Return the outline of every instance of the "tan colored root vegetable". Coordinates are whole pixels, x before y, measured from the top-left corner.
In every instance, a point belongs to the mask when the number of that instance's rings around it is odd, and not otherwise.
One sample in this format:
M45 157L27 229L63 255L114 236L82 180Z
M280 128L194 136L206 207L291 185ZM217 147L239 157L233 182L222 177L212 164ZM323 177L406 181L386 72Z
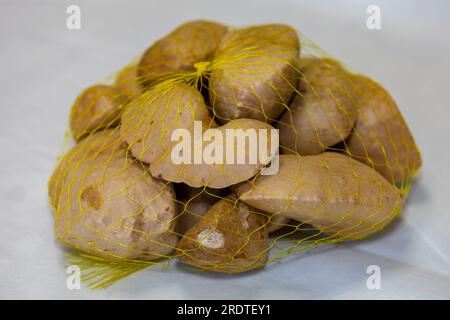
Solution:
M89 153L81 160L71 165L67 170L61 190L56 216L56 234L58 238L71 246L108 259L135 259L148 261L165 257L173 251L177 244L178 238L174 231L175 203L175 196L172 185L153 179L148 172L135 160L125 156L123 151L111 154L93 154Z
M275 120L286 108L298 82L299 76L297 65L300 46L296 31L287 25L273 24L250 27L231 31L222 41L212 65L209 80L209 97L211 106L222 123L237 118L250 118L265 121Z
M282 24L266 24L262 25L257 25L233 30L226 35L221 42L218 50L221 51L228 50L231 46L248 47L254 46L263 47L277 46L290 49L298 54L300 51L300 42L296 31L288 25Z
M120 133L119 129L108 129L93 133L81 140L70 150L66 153L61 161L55 169L48 183L48 194L50 199L50 203L55 209L58 205L58 204L63 183L69 169L78 165L83 159L100 155L107 157L114 155L125 155L127 145L120 137Z
M180 203L180 215L177 219L177 228L180 234L185 234L190 228L194 226L197 222L210 208L213 205L221 199L222 199L222 190L218 189L204 188L192 188L186 185L182 184L176 189L177 193L177 198Z
M389 181L396 182L406 181L411 175L420 168L422 163L421 156L412 135L395 102L386 90L380 85L371 79L361 76L356 76L355 82L361 90L360 99L357 104L358 110L358 118L353 133L346 141L347 150L351 156L373 167Z
M116 80L115 87L119 94L124 97L128 100L132 100L138 96L142 92L143 88L142 87L141 80L138 75L138 65L131 65L124 68L118 75Z
M252 207L274 214L283 215L302 222L310 224L326 234L331 235L343 240L352 240L368 236L378 231L387 225L399 212L403 203L401 193L377 172L371 168L342 154L327 152L313 156L280 155L280 165L278 174L270 176L258 176L253 183L248 182L241 184L236 190L241 200Z
M351 80L351 75L337 63L329 59L308 58L301 61L302 78L299 83L299 94L295 95L290 105L290 110L286 111L280 119L278 127L280 131L280 144L284 152L306 155L317 154L345 139L350 134L357 115L354 108L357 91Z
M280 229L287 225L290 220L290 218L286 216L277 214L279 215L271 215L269 218L267 226L267 230L269 234L279 230Z
M194 120L201 121L204 137L208 129L217 126L210 117L202 96L196 89L185 84L179 84L170 82L168 86L163 82L157 85L130 104L122 116L122 134L125 140L129 145L134 156L143 161L150 164L150 171L153 176L168 181L185 183L192 187L207 186L211 188L224 188L245 180L257 174L270 160L270 156L274 156L278 146L271 143L271 126L261 121L250 119L237 119L218 128L224 140L217 140L212 136L210 142L203 144L201 150L194 147ZM257 157L256 163L251 163L249 154L246 155L245 164L238 164L236 160L239 144L234 135L227 142L226 129L242 129L246 133L254 130L254 139L259 139L260 130L267 130L266 158ZM179 141L171 141L173 131L186 128L191 138L191 157L187 163L176 164L172 157L172 150L178 145ZM209 164L204 161L194 164L194 152L205 154L207 150L219 150L223 150L222 158L215 163ZM227 163L225 146L231 146L234 142L235 165ZM247 138L245 142L248 151L251 148Z
M267 237L267 232L265 228L266 218L242 203L236 200L236 196L232 195L221 200L210 208L208 212L191 228L179 242L178 249L181 261L191 265L206 269L209 271L234 273L241 272L260 267L264 264L267 259L268 242Z
M216 203L223 198L223 189L199 188L192 188L186 185L182 185L177 188L177 198L181 205L180 214L177 219L177 229L180 234L184 234L197 223L198 220ZM280 215L268 215L267 220L267 225L266 225L268 233L271 233L277 231L288 223L290 219L288 217Z
M120 120L120 116L125 99L113 87L106 85L95 85L86 89L76 100L71 110L70 119L70 124L73 136L76 141L80 140L83 137L95 130L114 126L118 124Z
M227 33L228 29L226 26L214 22L202 20L196 20L184 24L180 26L168 35L154 43L144 54L139 63L139 73L146 85L151 85L156 81L167 76L176 71L195 71L194 63L208 61L213 58L214 53L217 48L222 37Z
M150 164L150 172L155 177L161 178L167 181L179 182L183 182L193 187L207 186L211 188L224 188L248 179L260 172L271 159L267 159L266 163L258 159L255 164L249 163L248 156L245 164L226 164L225 151L220 164L209 164L205 163L199 164L182 164L178 165L173 162L169 154L154 163ZM272 127L260 121L249 119L236 119L219 128L222 136L225 137L227 129L241 129L245 130L250 129L255 130L256 134L255 137L258 137L260 131L273 129ZM224 139L224 144L217 143L217 149L222 149L234 141L234 153L237 154L239 145L235 139L229 140ZM274 155L277 146L268 145L266 153ZM249 148L250 143L247 143L247 148ZM268 140L270 143L270 135ZM206 145L203 149L205 151ZM194 150L190 152L193 154Z
M137 99L128 105L122 115L122 124L121 129L122 135L126 142L130 145L130 149L135 157L147 163L152 163L161 159L170 149L172 145L171 137L172 131L181 128L185 128L189 129L193 128L195 120L205 122L207 125L211 120L203 98L196 89L188 85L169 82L166 86L165 82L156 86L143 94Z

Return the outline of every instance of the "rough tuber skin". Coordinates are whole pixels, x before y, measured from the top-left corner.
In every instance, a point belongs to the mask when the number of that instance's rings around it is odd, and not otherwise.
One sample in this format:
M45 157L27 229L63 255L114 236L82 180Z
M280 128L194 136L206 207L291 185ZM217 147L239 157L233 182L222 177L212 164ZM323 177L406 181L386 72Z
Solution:
M51 205L56 209L58 205L61 191L68 169L79 164L86 158L92 157L98 154L108 157L120 153L124 154L127 147L126 143L121 139L119 130L106 129L91 134L81 140L65 154L63 158L53 172L48 183L48 193Z
M351 75L336 62L329 59L305 58L300 61L302 76L299 83L298 92L294 97L290 105L290 109L283 114L277 127L280 131L280 137L281 151L285 153L297 153L301 155L312 155L317 154L345 139L350 133L356 120L355 99L357 95L357 91L351 80Z
M366 237L384 228L399 212L403 205L402 193L371 168L342 154L331 152L326 152L319 155L310 156L288 155L280 155L280 165L278 174L270 176L259 176L253 181L243 183L236 188L239 199L250 206L271 213L285 216L304 223L310 224L322 232L343 240L352 240Z
M119 94L127 100L131 100L135 99L138 95L142 93L143 89L142 82L138 74L138 65L134 64L128 66L121 70L117 77L115 84L115 88Z
M207 107L201 94L193 87L186 84L173 83L170 87L165 88L165 84L161 83L142 95L132 103L128 105L122 116L121 133L134 156L142 161L150 164L150 171L153 176L168 181L185 183L192 187L206 186L218 189L227 187L250 178L259 172L268 163L258 159L257 163L230 164L223 160L221 164L192 163L188 164L175 164L171 156L171 152L176 143L170 140L173 130L183 128L192 133L194 129L194 121L202 121L203 131L213 127L223 132L227 129L254 129L259 140L259 130L267 130L268 136L266 141L271 141L271 126L264 122L252 119L236 119L220 127L216 125L209 115ZM275 155L277 144L267 143L266 155ZM235 155L238 145L234 144ZM164 95L159 94L163 89ZM223 157L227 156L223 151ZM193 155L195 150L191 150Z
M354 84L360 89L357 103L358 117L352 134L346 141L347 153L355 159L367 164L375 169L389 181L396 183L406 183L411 176L421 167L422 161L420 153L415 143L414 139L395 102L389 94L381 85L366 77L362 76L354 76Z
M178 255L181 261L188 264L216 272L238 273L260 267L266 262L268 246L266 225L266 217L237 200L235 195L229 195L212 206L207 212L184 236L180 241L178 247Z
M83 91L77 99L72 107L70 117L70 124L73 138L77 141L92 132L99 129L116 126L120 121L120 117L125 99L114 87L106 85L94 85Z
M209 76L209 96L210 104L221 123L240 118L250 118L268 122L274 120L285 110L296 87L300 75L297 66L300 47L299 40L295 31L289 26L278 24L257 26L234 30L224 37L216 54L216 58L212 63L211 72Z
M222 37L228 32L228 28L224 25L215 22L203 20L196 20L183 24L169 34L156 42L144 53L139 63L138 72L142 79L145 85L149 86L162 79L166 78L175 72L180 71L195 71L194 63L208 61L212 59Z
M146 168L126 155L126 148L122 148L123 142L114 140L115 133L102 132L96 135L96 139L88 138L73 148L63 160L56 174L60 177L52 180L50 193L56 203L55 230L57 237L69 245L107 259L118 260L122 259L149 261L165 257L171 253L177 245L178 237L174 231L175 203L175 196L172 185L153 179Z
M178 184L175 186L179 208L180 215L177 218L177 229L183 236L210 208L210 207L223 198L224 194L222 189L212 189L207 187L195 188L190 187L184 184Z

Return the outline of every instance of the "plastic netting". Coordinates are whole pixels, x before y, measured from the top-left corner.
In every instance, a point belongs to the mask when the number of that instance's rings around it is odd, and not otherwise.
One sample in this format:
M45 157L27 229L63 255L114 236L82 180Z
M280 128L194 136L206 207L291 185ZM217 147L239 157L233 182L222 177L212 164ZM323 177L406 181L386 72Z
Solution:
M131 63L106 82L89 87L75 101L70 116L71 131L75 143L58 164L49 182L50 201L55 211L55 232L58 238L74 250L70 254L70 263L80 265L85 280L93 287L103 287L125 276L150 266L166 268L174 264L196 270L236 273L262 267L297 252L322 245L367 237L381 230L401 211L409 188L422 161L412 136L394 101L383 87L369 78L353 73L289 26L275 24L232 29L214 22L195 21L184 24L151 46L140 59ZM174 136L178 129L195 137L182 149ZM242 141L228 133L228 128L245 135ZM276 162L278 170L268 175L263 172ZM230 146L232 160L220 148ZM257 161L251 145L259 145ZM178 158L184 159L181 163L173 160L174 150ZM200 161L206 153L212 161Z

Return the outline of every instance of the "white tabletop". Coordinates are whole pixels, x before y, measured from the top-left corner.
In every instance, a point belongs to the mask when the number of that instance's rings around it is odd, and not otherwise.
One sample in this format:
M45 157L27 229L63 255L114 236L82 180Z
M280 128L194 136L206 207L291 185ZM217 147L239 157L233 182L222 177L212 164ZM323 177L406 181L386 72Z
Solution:
M31 1L3 0L0 4L0 150L0 298L135 298L139 299L166 298L188 299L291 298L450 298L450 171L448 167L450 163L450 91L449 87L450 65L450 3L446 1L301 1L297 0L157 1L105 1L77 0ZM193 18L209 18L237 26L264 22L285 22L300 30L334 56L356 70L370 75L385 85L397 101L423 153L424 165L403 213L388 229L370 240L344 244L293 256L264 270L233 276L192 273L175 268L165 271L145 270L100 291L67 289L63 251L56 242L53 232L53 217L47 201L46 184L62 145L71 103L83 88L102 79L140 54L154 41L181 23ZM81 30L67 30L66 25L66 8L74 2L81 7ZM371 3L381 7L381 30L369 30L366 26L366 9ZM381 272L381 290L369 290L366 285L368 265L379 265Z

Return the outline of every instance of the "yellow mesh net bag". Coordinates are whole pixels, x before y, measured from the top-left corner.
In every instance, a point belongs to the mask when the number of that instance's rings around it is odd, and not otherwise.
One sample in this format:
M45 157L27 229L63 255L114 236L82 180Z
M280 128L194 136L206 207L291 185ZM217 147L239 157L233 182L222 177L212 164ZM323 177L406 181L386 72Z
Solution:
M75 143L58 164L49 182L49 199L55 211L55 232L57 237L71 248L69 263L80 265L84 279L93 288L106 286L132 273L151 266L166 268L176 259L179 267L218 272L237 273L261 267L297 252L321 245L364 238L381 230L400 212L413 179L421 164L421 158L412 136L394 101L381 85L367 77L353 73L287 25L275 24L232 29L216 22L194 21L182 25L155 43L138 59L114 75L112 83L97 84L86 89L76 100L70 113L70 127Z

